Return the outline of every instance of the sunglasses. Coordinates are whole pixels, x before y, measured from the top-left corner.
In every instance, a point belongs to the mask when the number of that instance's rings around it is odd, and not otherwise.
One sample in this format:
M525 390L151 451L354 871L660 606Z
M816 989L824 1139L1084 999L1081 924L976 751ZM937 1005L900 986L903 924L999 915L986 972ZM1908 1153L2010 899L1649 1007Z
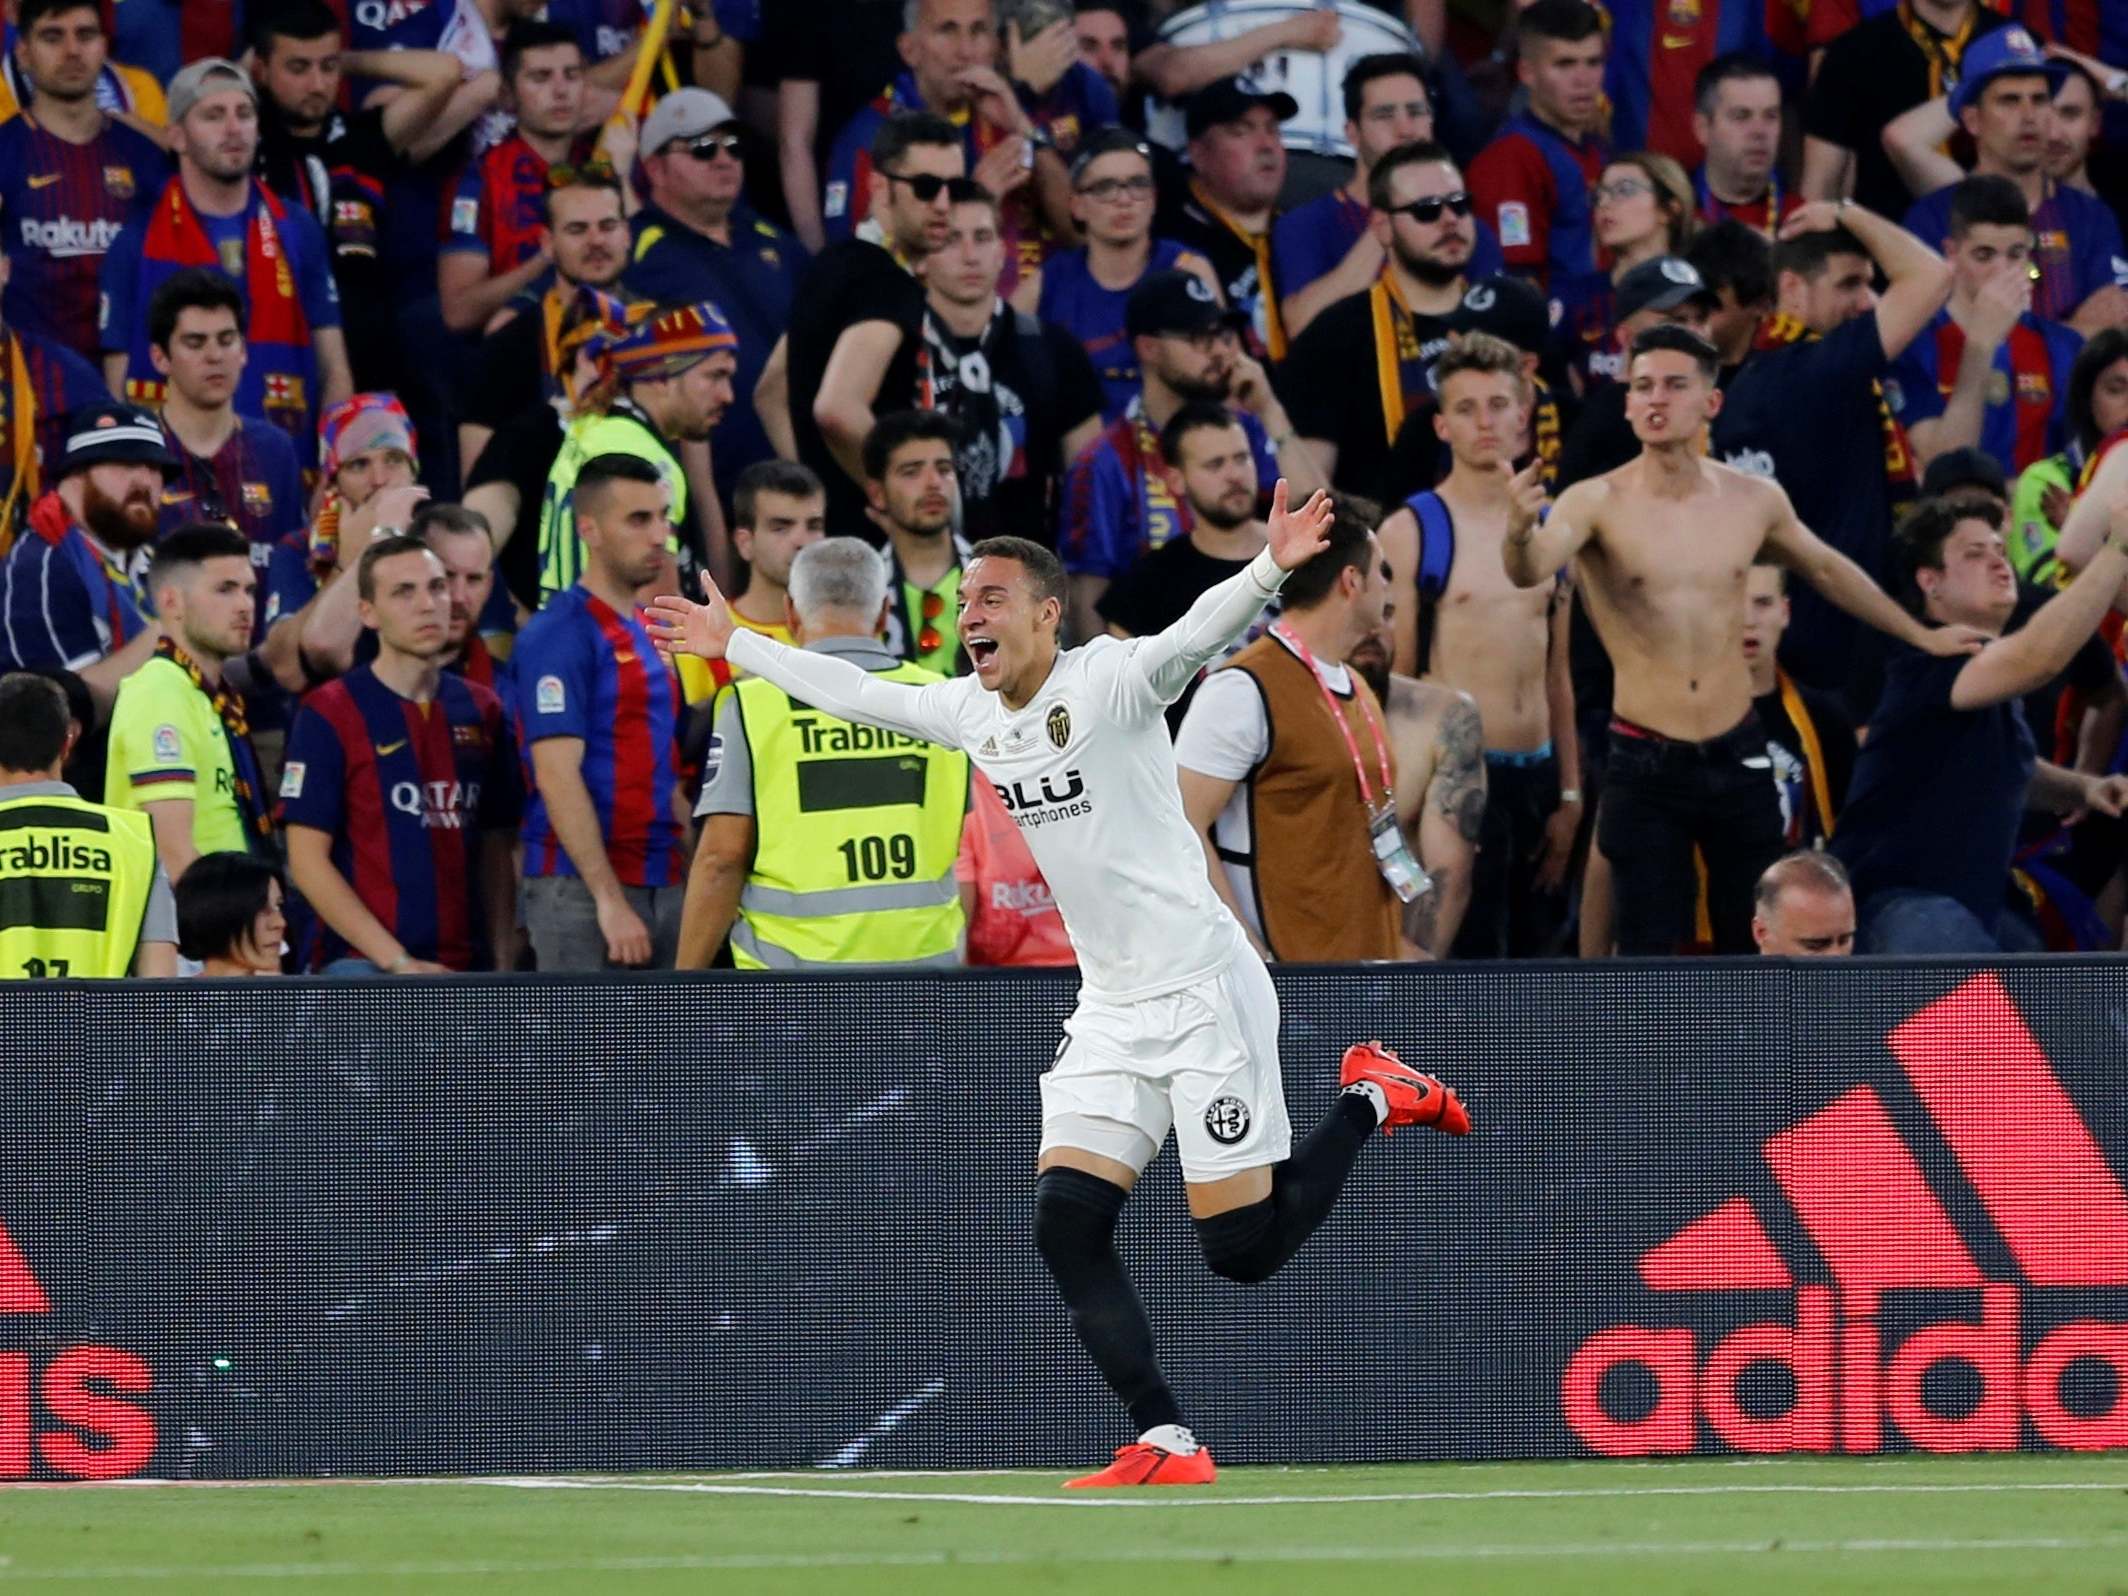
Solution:
M550 166L544 183L549 191L578 185L611 186L617 183L615 170L608 160L601 158L573 164L567 163Z
M917 640L919 654L928 655L943 647L944 639L937 623L943 614L945 602L943 595L936 592L927 592L922 595L921 608L922 625Z
M1111 202L1124 197L1136 199L1152 195L1155 181L1149 176L1140 175L1128 178L1107 178L1084 185L1078 189L1079 193L1102 202Z
M882 172L891 184L900 183L908 187L918 203L927 205L935 202L945 191L952 179L934 174L922 174L906 175Z
M1401 206L1390 208L1390 214L1407 216L1422 224L1432 224L1439 220L1444 210L1458 218L1467 218L1473 214L1473 203L1467 192L1458 191L1446 195L1422 198Z
M721 154L735 161L743 159L743 140L738 134L706 135L668 145L667 150L683 151L702 161L709 161Z

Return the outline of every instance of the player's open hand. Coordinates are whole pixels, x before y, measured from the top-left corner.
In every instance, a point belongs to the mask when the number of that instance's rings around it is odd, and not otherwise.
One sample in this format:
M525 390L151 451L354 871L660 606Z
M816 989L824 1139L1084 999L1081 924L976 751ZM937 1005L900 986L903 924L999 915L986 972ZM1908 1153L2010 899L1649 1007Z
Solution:
M1925 652L1938 657L1970 656L1979 652L1995 639L1992 635L1977 628L1961 624L1949 624L1925 629L1918 646Z
M1298 511L1288 510L1288 481L1281 476L1274 487L1272 508L1268 521L1268 545L1274 561L1281 570L1292 571L1328 547L1334 512L1328 492L1317 489Z
M1543 481L1543 465L1541 460L1534 459L1521 472L1514 472L1505 461L1498 468L1509 477L1507 485L1509 504L1508 528L1510 536L1521 538L1536 526L1551 502Z
M658 595L648 606L647 625L656 648L669 660L682 653L708 660L722 659L735 629L726 601L706 571L700 578L706 602L698 605L677 594Z

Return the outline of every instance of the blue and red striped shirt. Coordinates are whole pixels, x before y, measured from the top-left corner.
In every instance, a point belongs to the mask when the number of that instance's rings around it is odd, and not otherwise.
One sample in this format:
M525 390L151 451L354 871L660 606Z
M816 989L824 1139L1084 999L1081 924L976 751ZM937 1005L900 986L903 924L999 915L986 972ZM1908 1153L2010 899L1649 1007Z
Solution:
M2068 320L2089 296L2107 286L2128 286L2128 247L2124 247L2120 225L2107 202L2081 189L2049 183L2049 191L2030 215L2034 243L2032 261L2039 274L2032 300L2032 312L2044 318ZM1904 218L1905 228L1931 247L1940 249L1949 234L1953 184L1917 199Z
M168 157L152 140L126 124L111 119L88 144L77 145L46 131L26 111L0 123L0 245L13 266L0 311L7 326L43 335L93 361L99 352L98 302L100 265L139 202L159 192L169 172Z
M2116 67L2128 67L2128 10L2112 0L2022 0L2021 15L2026 26L2044 39L2099 58Z
M1611 21L1605 88L1612 105L1611 137L1618 150L1653 150L1673 157L1689 170L1703 160L1704 150L1692 128L1697 74L1718 55L1734 51L1766 54L1765 12L1761 6L1721 0L1606 0Z
M2010 477L2066 446L2068 432L2064 409L2070 371L2084 340L2070 328L2027 312L1996 352L1982 419L1978 446L1996 458ZM1885 383L1887 399L1904 427L1941 416L1954 387L1967 336L1944 309L1898 359Z
M161 498L159 539L185 524L201 521L222 521L244 534L250 544L252 565L262 593L268 588L273 550L286 537L307 545L307 521L300 466L288 433L261 418L238 416L236 429L211 458L193 456L165 422L165 440L180 465L166 476ZM269 618L265 602L257 604L255 641L262 640Z
M492 276L508 272L538 254L545 217L544 199L550 163L517 134L472 160L460 176L446 215L439 253L484 253ZM589 152L588 138L574 154L580 160Z
M1593 224L1593 190L1608 159L1610 147L1604 139L1590 134L1575 142L1527 112L1509 118L1498 137L1473 160L1467 178L1481 223L1495 231L1509 269L1535 279L1541 286L1594 272L1599 267Z
M489 943L482 913L480 851L486 835L517 827L524 799L510 728L496 695L451 673L441 676L436 697L426 704L403 698L364 665L311 693L298 709L289 733L281 790L281 821L330 835L332 863L366 906L415 958L466 971L488 962ZM352 952L347 943L319 921L304 951L307 968L318 969Z
M556 593L519 634L512 656L519 738L529 774L532 745L543 738L566 737L583 741L582 776L597 815L609 862L622 883L643 888L681 884L686 870L685 841L673 804L680 777L678 731L682 710L679 683L657 653L639 611L623 614L579 585ZM523 819L525 876L572 876L580 874L555 832L544 801L534 785Z

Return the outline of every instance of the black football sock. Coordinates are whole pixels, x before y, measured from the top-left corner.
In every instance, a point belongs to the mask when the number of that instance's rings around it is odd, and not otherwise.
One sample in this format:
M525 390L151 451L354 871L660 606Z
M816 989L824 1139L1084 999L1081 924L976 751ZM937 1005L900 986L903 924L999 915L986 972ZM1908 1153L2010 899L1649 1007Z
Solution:
M1378 1113L1368 1095L1347 1091L1334 1099L1330 1112L1287 1159L1273 1168L1273 1189L1268 1199L1209 1218L1194 1221L1208 1266L1225 1278L1251 1283L1266 1280L1278 1271L1330 1214L1359 1153L1378 1126Z
M1072 1168L1053 1168L1038 1175L1035 1186L1034 1241L1069 1308L1074 1330L1107 1383L1125 1405L1139 1435L1160 1425L1182 1423L1179 1407L1157 1364L1150 1324L1124 1270L1114 1244L1115 1227L1128 1193L1114 1183Z

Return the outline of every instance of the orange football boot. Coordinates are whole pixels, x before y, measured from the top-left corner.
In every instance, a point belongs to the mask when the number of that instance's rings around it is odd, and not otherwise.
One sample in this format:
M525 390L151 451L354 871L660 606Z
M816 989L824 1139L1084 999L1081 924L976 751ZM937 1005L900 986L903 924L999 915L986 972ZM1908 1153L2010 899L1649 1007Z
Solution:
M1427 1125L1457 1136L1467 1135L1472 1127L1468 1112L1452 1090L1436 1078L1405 1065L1394 1052L1375 1040L1349 1047L1342 1059L1341 1084L1348 1087L1361 1082L1371 1082L1383 1092L1389 1107L1382 1128L1386 1134L1403 1125Z
M1099 1472L1066 1482L1066 1489L1090 1489L1132 1486L1176 1486L1205 1485L1215 1482L1216 1471L1210 1451L1202 1446L1190 1453L1175 1452L1146 1442L1136 1442L1117 1448L1113 1462Z

